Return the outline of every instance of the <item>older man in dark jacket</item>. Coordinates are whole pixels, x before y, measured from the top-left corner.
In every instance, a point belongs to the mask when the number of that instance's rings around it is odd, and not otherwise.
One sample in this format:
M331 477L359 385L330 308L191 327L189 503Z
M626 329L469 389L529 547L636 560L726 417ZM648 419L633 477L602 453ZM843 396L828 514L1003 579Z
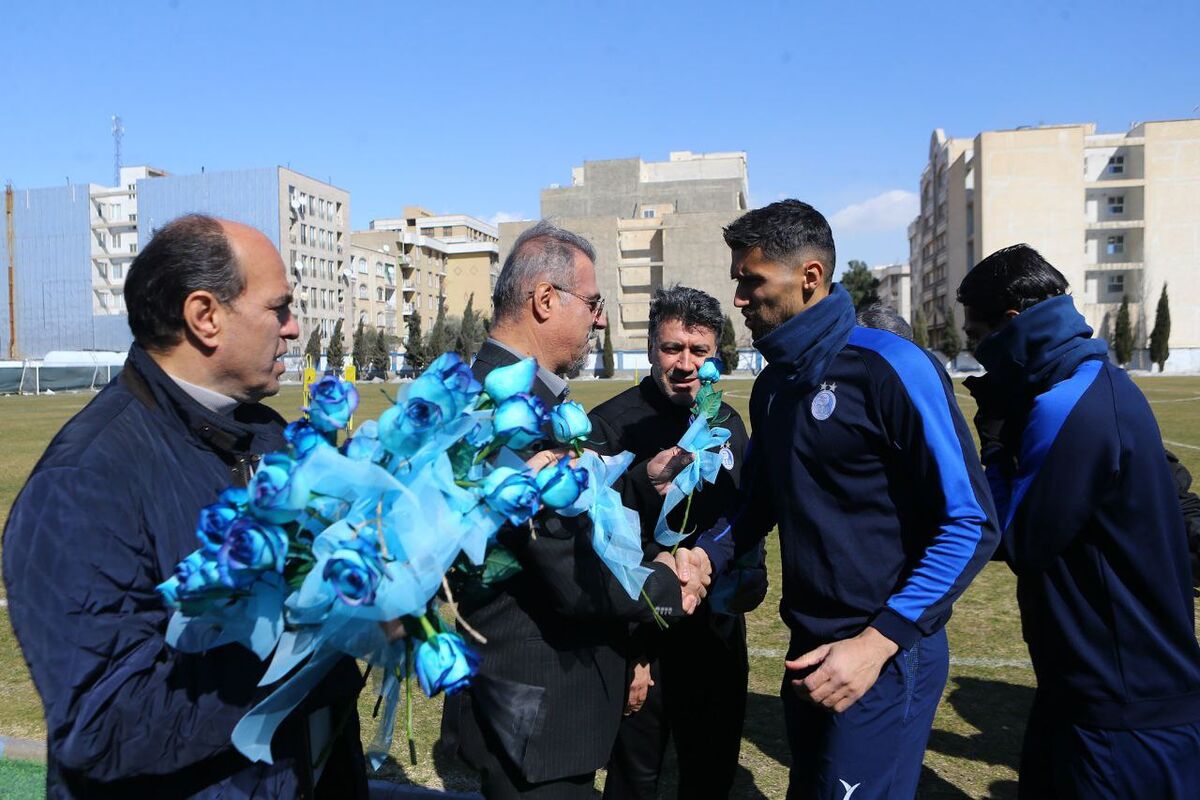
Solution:
M168 223L134 261L124 288L134 343L122 374L59 431L14 504L4 535L3 566L12 623L44 705L48 743L47 795L51 798L220 798L366 797L366 782L354 702L362 680L352 660L342 661L317 692L283 724L273 743L274 764L251 763L230 746L230 735L237 722L267 691L256 686L266 666L245 649L231 644L197 656L172 650L163 641L170 615L154 589L195 546L197 512L231 484L245 485L259 456L283 446L281 417L258 401L277 392L288 340L298 338L298 326L290 311L291 291L277 250L260 231L195 214Z

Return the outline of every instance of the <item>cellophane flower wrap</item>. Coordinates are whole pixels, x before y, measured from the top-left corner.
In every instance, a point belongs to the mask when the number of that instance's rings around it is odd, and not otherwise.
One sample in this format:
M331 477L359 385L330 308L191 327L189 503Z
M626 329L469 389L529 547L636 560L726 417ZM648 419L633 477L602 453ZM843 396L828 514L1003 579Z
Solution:
M286 427L287 450L264 455L246 489L230 487L200 513L196 531L199 545L157 589L173 613L167 632L168 645L189 653L233 643L247 648L268 664L259 685L272 689L235 727L231 742L249 759L271 763L270 741L278 725L346 655L365 661L376 672L382 719L367 755L377 769L390 749L402 685L415 677L426 694L454 693L468 686L480 663L468 637L446 629L439 611L453 584L467 591L486 591L520 571L520 563L495 540L502 526L527 526L538 513L592 516L596 550L633 598L641 591L647 572L640 569L640 534L636 514L622 507L612 483L630 461L586 455L574 464L561 460L533 475L523 460L554 433L579 450L590 427L578 405L552 419L544 404L531 394L537 367L532 358L491 372L482 386L459 356L449 352L436 359L415 381L400 387L393 405L349 435L347 429L359 401L354 385L329 375L314 385L305 417Z

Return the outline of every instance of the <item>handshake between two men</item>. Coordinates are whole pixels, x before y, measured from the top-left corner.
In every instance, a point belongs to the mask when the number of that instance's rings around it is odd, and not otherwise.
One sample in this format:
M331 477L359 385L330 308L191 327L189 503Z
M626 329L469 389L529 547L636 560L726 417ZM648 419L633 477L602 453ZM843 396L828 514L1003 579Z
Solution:
M661 552L652 560L668 567L680 581L684 613L692 614L707 595L712 578L711 562L706 552L701 549L679 547L673 553ZM674 477L692 462L694 455L676 445L664 450L646 462L647 478L660 496L665 496ZM527 465L535 472L571 455L571 450L567 448L556 448L539 452L527 461Z

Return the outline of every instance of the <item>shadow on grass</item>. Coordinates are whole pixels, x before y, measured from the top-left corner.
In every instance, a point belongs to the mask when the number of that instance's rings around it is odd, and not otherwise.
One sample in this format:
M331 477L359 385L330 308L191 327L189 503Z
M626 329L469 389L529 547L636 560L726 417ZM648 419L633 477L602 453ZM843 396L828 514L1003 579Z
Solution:
M968 735L935 729L930 736L929 749L948 756L1018 769L1025 724L1034 696L1034 688L992 680L968 677L953 678L955 686L948 698L948 702L961 719L979 731Z

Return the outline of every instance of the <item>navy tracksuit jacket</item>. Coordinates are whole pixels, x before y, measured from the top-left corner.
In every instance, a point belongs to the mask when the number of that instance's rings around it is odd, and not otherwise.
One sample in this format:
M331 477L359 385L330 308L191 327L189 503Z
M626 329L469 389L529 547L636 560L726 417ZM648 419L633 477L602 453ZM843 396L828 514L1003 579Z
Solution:
M984 462L1004 529L1002 553L1016 574L1024 634L1038 679L1039 701L1053 704L1057 714L1078 724L1116 730L1164 727L1200 721L1200 649L1195 638L1193 597L1183 517L1155 418L1145 398L1124 371L1107 362L1107 344L1090 338L1091 331L1065 295L1038 303L981 343L977 353L995 387L1004 389L1004 407L1021 409L1019 443L985 445Z
M744 501L739 513L700 538L718 573L733 556L754 545L778 523L783 564L783 594L779 612L792 633L790 657L823 643L854 636L870 624L905 649L944 627L956 599L991 556L999 537L993 506L973 444L944 371L923 348L886 331L855 327L853 307L845 290L835 284L830 295L755 343L770 363L755 383L751 401L752 440L743 479Z

